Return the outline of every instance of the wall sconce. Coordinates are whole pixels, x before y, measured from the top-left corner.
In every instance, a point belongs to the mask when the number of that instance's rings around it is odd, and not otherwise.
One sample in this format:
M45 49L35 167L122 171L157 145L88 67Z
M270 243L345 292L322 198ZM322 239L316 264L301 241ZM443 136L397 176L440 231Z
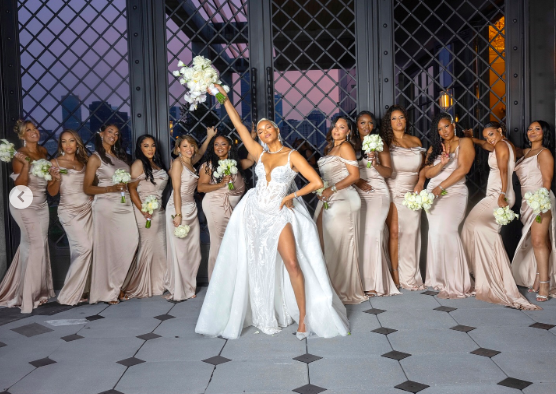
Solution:
M440 106L442 110L446 111L453 106L453 98L449 91L443 91L440 93L439 100L439 106Z

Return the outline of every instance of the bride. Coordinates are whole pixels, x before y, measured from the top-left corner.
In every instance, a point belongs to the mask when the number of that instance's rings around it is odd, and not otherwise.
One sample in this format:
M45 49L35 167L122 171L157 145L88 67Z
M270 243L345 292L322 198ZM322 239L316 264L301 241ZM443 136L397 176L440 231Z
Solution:
M251 155L258 158L255 170L258 180L256 188L249 190L233 211L225 233L195 331L201 334L232 339L239 338L244 327L252 325L267 334L272 335L296 321L298 325L297 336L300 340L306 338L310 332L322 337L344 336L348 334L348 323L344 306L332 288L327 272L315 224L301 200L296 198L310 193L324 185L315 171L299 153L282 145L278 127L274 122L264 119L257 123L257 134L268 150L252 139L249 131L241 122L241 118L221 87L217 85L218 90L227 97L224 106L240 137ZM297 171L310 182L300 190L292 193Z

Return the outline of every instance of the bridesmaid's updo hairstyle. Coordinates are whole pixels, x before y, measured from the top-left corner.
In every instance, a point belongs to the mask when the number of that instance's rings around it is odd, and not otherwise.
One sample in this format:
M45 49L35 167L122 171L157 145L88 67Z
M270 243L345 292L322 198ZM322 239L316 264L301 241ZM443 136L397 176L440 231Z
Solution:
M390 107L382 118L380 127L380 131L379 133L383 141L384 141L389 147L394 139L394 133L391 125L391 121L392 113L396 111L402 112L403 115L406 121L406 133L409 126L408 116L405 108L399 105L395 104Z
M205 154L205 175L211 173L211 180L216 183L216 179L214 176L214 169L218 168L219 164L218 163L220 159L219 158L214 151L214 144L216 139L220 137L226 139L231 148L228 154L228 159L237 161L237 165L238 171L243 177L244 175L243 170L240 164L240 160L236 145L234 143L230 137L220 133L218 133L210 141Z
M354 132L354 127L352 121L348 117L343 115L340 115L333 119L332 123L326 136L326 140L328 143L323 151L326 156L330 150L334 147L334 140L332 136L332 131L335 127L335 123L340 119L343 119L347 123L348 129L350 132L347 137L350 144L354 145L353 142Z
M374 126L371 134L375 134L379 133L379 129L376 117L372 112L364 110L358 113L356 119L354 131L352 134L352 140L356 154L360 160L362 145L362 140L358 130L358 124L360 117L366 115L370 117L372 122Z
M110 159L106 154L103 144L102 138L99 132L104 132L108 127L115 127L119 132L119 127L112 123L107 123L101 127L99 131L95 134L95 138L94 142L95 146L95 150L99 155L102 161L110 165L114 165ZM123 161L130 165L128 157L122 145L122 138L121 134L120 134L114 145L112 149L114 155L119 159Z
M531 124L536 122L540 124L543 134L542 146L546 148L552 149L552 133L549 125L546 121L542 120L535 120L529 123ZM529 140L527 134L527 130L524 134L524 138L526 145L530 147L531 146L531 142Z
M76 141L77 149L75 155L75 157L79 163L86 165L88 161L88 157L86 149L79 135L75 130L69 129L65 129L60 135L58 139L58 146L57 151L59 156L63 152L62 145L62 138L61 138L64 133L68 133L72 135L72 136Z
M190 144L194 146L194 154L195 156L198 152L198 145L196 141L192 136L188 135L181 135L176 138L175 142L175 146L173 152L174 155L177 156L179 155L179 151L181 144L184 140L187 140Z
M147 139L152 139L154 142L156 147L154 155L152 160L158 168L166 170L166 169L162 160L159 147L158 142L154 136L147 134L138 137L136 144L135 155L136 159L141 161L145 175L145 179L155 185L156 185L153 174L153 169L150 161L144 154L141 148L142 143Z
M489 128L501 129L502 131L502 136L505 137L506 137L507 133L507 130L505 124L500 122L492 121L484 125L483 130Z
M441 112L434 117L431 126L431 137L430 135L432 149L430 155L429 155L425 164L428 165L432 165L437 157L441 155L443 151L442 144L442 139L438 131L438 125L441 120L446 119L451 123L455 123L454 122L452 115L446 112Z
M23 140L24 135L28 125L34 125L34 123L33 122L29 120L25 121L20 119L16 121L14 128L14 132L17 134L19 139Z

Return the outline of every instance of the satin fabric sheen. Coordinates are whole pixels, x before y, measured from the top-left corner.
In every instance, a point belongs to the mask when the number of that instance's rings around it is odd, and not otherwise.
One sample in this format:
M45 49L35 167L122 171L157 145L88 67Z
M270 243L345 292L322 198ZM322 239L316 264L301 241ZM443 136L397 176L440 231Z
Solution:
M535 220L536 216L523 198L520 211L520 218L524 226L522 230L522 236L518 244L512 263L512 272L517 285L528 287L533 287L537 272L537 264L532 245L531 236L531 227ZM540 151L537 155L522 159L516 164L515 170L521 185L522 197L528 192L534 192L543 187L542 176L538 162L538 157ZM556 294L556 200L552 191L550 191L550 195L552 219L549 228L549 234L551 249L549 260L550 295Z
M314 215L315 221L322 213L322 229L324 244L324 255L330 278L335 291L344 304L358 304L368 299L364 292L360 270L359 255L359 241L361 201L359 195L353 186L339 190L330 197L330 209L323 209L323 202L319 201ZM358 162L346 160L338 156L326 156L319 159L318 164L322 179L331 186L346 178L349 174L345 165L358 166Z
M413 211L403 205L404 197L407 192L413 192L418 180L423 158L424 149L419 147L411 148L405 148L392 144L390 150L393 173L386 181L392 201L395 205L398 215L398 269L400 286L409 290L420 290L424 289L422 278L419 266L421 247L421 211Z
M108 302L117 300L127 274L136 254L139 236L133 210L133 206L129 193L125 191L125 203L121 203L121 194L117 192L96 194L92 205L93 217L93 258L91 276L90 303ZM113 185L112 177L117 169L122 169L129 172L130 168L128 164L114 156L110 156L113 165L101 161L101 165L96 172L99 187L107 187Z
M58 296L59 304L74 305L78 304L84 294L89 293L91 267L93 252L93 232L92 199L83 192L83 185L86 168L84 165L81 171L67 169L68 173L61 175L60 192L60 202L58 208L58 218L63 227L68 239L70 250L71 263L65 279L64 285Z
M233 210L236 207L245 191L245 185L243 177L239 173L232 176L234 190L230 190L227 186L221 188L205 194L202 203L203 211L206 217L210 236L210 250L208 260L208 276L210 281L216 260L225 231ZM205 171L208 164L204 162L199 171L200 173ZM211 179L211 184L217 183Z
M48 241L49 214L46 196L47 180L29 174L29 181L27 186L31 189L33 196L32 204L24 209L16 209L10 204L10 211L21 231L21 237L20 244L9 268L0 285L0 306L12 307L16 306L21 308L21 313L31 313L33 309L37 307L42 300L47 300L55 295L53 287ZM11 174L13 180L17 179L18 174Z
M181 176L181 184L180 188L182 223L191 227L188 234L184 239L177 238L174 234L174 225L172 216L176 214L174 202L174 192L173 190L166 208L166 225L167 259L166 271L164 279L164 286L172 296L172 300L179 301L194 297L197 285L196 279L201 259L200 236L200 227L197 215L197 207L194 196L199 177L183 165Z
M426 278L425 285L439 291L438 298L462 298L472 295L473 289L473 283L470 275L467 261L459 233L459 226L465 217L468 195L468 190L465 184L465 176L456 183L446 189L448 194L435 199L432 207L427 215L429 225ZM427 189L430 192L451 175L458 168L459 145L454 154L452 154L449 162L438 175L430 180ZM440 162L440 158L436 158L434 165Z
M375 291L378 296L400 294L390 274L390 260L386 249L387 245L384 238L385 221L389 211L391 199L385 180L373 166L367 167L368 160L364 158L359 161L360 178L365 180L373 187L373 191L366 192L356 187L361 200L361 219L359 235L359 262L364 291Z
M162 295L164 291L164 277L166 266L166 218L164 209L162 205L162 194L168 182L168 175L164 169L153 170L154 185L150 180L146 180L144 172L138 177L139 183L137 187L137 191L142 202L148 197L152 195L157 197L159 204L159 208L153 211L150 228L145 228L146 220L141 211L134 204L134 212L139 234L139 246L135 262L128 274L128 279L126 280L125 293L127 297L131 298L135 297L140 298Z
M496 154L493 150L488 157L488 162L490 169L488 180L486 195L471 211L465 221L462 232L462 240L471 272L474 272L476 298L483 301L508 306L519 309L540 309L536 306L528 302L520 293L515 283L512 273L509 260L500 235L501 225L497 224L493 213L498 207L498 199L502 188L502 184ZM515 160L513 150L509 143L505 142L508 146L509 150L507 182L506 197L510 209L516 201L512 183L512 174L514 170Z

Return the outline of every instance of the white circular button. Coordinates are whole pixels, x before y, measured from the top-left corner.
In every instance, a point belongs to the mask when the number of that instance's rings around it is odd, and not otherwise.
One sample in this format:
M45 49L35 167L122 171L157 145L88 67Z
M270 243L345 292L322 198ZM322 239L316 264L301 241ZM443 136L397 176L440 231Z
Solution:
M10 191L9 198L11 205L17 209L24 209L30 206L33 200L33 195L31 189L26 186L21 185L17 185Z

